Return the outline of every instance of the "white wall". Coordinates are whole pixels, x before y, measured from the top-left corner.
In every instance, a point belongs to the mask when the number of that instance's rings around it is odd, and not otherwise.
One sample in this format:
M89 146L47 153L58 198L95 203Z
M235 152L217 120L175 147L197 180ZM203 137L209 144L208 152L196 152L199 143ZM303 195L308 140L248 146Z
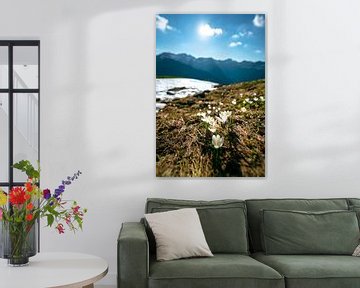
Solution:
M78 169L84 172L81 178L67 193L89 209L83 234L59 236L47 229L42 230L42 251L77 251L96 254L108 259L111 273L103 283L115 283L116 263L116 239L122 221L138 221L142 214L146 197L192 198L197 199L282 197L331 197L360 196L360 84L359 80L360 46L359 30L360 4L359 0L238 0L109 0L105 1L73 0L48 1L44 0L0 0L0 38L41 39L41 156L43 185L53 187L66 175ZM266 12L268 54L267 67L267 177L263 179L155 179L155 43L154 14L165 12L233 13L252 12Z

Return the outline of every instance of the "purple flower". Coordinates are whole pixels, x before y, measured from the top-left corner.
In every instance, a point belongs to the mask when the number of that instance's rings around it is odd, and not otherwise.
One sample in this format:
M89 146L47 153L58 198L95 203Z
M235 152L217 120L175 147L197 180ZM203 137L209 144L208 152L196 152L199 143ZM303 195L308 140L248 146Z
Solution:
M59 197L64 191L63 189L55 189L54 196L54 197L58 199Z
M51 193L49 189L44 189L43 192L43 196L46 200L50 198L51 197Z
M60 196L65 190L67 185L71 185L72 181L76 180L82 173L79 169L72 177L70 176L67 177L66 180L62 180L61 185L59 185L57 189L55 189L54 193L54 197L59 200Z

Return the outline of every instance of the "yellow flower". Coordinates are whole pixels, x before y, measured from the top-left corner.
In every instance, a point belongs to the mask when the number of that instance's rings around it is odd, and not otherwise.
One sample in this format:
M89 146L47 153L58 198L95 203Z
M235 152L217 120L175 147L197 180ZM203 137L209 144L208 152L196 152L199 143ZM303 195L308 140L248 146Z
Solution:
M7 204L7 197L5 193L0 189L0 206L3 206Z

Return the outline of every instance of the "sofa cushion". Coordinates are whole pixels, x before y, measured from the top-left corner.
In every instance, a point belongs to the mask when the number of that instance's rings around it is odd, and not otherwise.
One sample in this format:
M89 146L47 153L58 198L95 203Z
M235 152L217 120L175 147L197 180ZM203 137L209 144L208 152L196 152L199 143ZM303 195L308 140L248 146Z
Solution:
M206 201L176 200L168 199L147 199L146 213L150 213L163 212L176 209L185 208L197 208L204 234L210 249L213 253L231 253L248 254L247 220L247 216L245 202L240 200L228 200ZM149 238L152 239L151 233L149 233Z
M348 203L348 206L360 206L360 198L349 198L347 199Z
M356 213L358 221L359 229L360 227L360 204L359 206L351 205L349 208L350 211L354 211Z
M215 254L214 257L205 259L201 258L186 259L163 262L158 262L154 260L150 261L149 284L149 288L213 288L233 288L237 287L256 288L285 288L284 279L277 271L245 255L225 254Z
M360 258L351 256L335 255L266 255L262 253L256 253L251 256L257 260L273 268L285 277L286 288L316 288L320 287L333 288L356 288L360 287Z
M262 251L261 238L260 228L261 218L260 210L267 209L291 210L308 211L316 211L339 210L348 210L347 199L256 199L254 200L246 200L246 204L247 208L250 240L252 251Z
M266 254L305 254L352 255L359 242L359 236L360 236L357 217L355 212L346 210L338 211L311 212L276 210L262 210L262 232L264 248Z
M161 261L172 260L181 258L198 257L213 256L213 255L209 248L204 235L196 208L186 208L177 210L158 213L145 214L145 217L155 237L157 246L156 254L157 260Z

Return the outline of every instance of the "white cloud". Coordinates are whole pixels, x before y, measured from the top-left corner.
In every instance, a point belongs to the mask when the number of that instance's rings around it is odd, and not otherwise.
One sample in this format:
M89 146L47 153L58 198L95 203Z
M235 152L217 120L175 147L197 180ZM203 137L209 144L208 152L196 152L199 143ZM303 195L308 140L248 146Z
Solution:
M229 47L233 48L238 46L242 45L242 42L238 41L239 42L231 42L229 45Z
M243 32L239 32L239 36L244 37L250 37L254 34L252 33L254 32L245 30Z
M253 24L257 27L264 27L265 23L265 19L264 15L256 15L253 20Z
M246 37L250 37L254 35L255 34L251 31L247 30L244 30L240 32L232 35L231 38L233 39L237 39Z
M208 24L203 24L199 26L198 31L199 35L203 37L209 37L221 35L223 32L224 31L220 28L213 28Z
M161 15L156 15L156 28L164 32L167 30L175 30L174 27L170 26L169 24L169 20L164 17L160 16Z

